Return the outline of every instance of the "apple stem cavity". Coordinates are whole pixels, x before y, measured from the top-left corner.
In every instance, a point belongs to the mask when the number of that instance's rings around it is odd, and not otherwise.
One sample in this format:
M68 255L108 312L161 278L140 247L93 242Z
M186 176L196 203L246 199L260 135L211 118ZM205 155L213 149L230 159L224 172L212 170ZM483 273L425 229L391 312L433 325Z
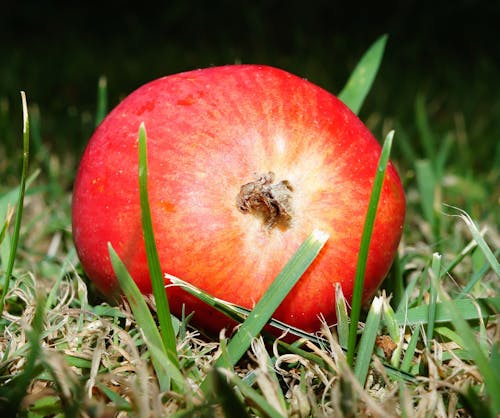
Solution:
M265 229L269 231L275 227L285 230L291 226L293 213L292 208L292 196L293 188L287 179L274 183L275 175L272 171L259 175L255 174L255 180L246 184L242 185L237 197L236 202L238 210L244 214L251 214L261 219Z

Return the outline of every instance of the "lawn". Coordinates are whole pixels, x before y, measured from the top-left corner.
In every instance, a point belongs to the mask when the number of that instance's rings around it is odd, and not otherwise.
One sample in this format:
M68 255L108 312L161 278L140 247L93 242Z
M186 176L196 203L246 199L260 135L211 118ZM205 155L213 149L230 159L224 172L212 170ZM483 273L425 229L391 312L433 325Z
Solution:
M2 316L0 320L0 409L4 416L141 416L259 416L263 417L396 416L497 416L500 412L500 355L499 176L500 171L499 120L500 99L489 97L494 86L499 87L498 75L490 81L453 82L453 69L443 70L450 85L436 87L432 74L417 71L394 87L398 67L390 57L390 37L387 46L374 54L383 61L379 69L375 58L364 63L364 70L378 77L362 91L341 90L350 72L357 80L356 63L370 46L371 40L345 66L349 71L336 79L314 60L315 48L301 65L282 58L273 63L330 88L349 104L364 103L358 115L382 142L392 136L384 143L399 171L407 196L407 215L403 237L391 271L374 300L366 307L337 297L337 324L328 324L318 335L301 334L300 343L291 344L259 332L263 325L254 321L263 311L250 313L201 295L209 303L244 322L251 336L224 332L217 337L208 337L189 323L189 316L177 318L165 314L166 301L159 292L145 298L139 295L117 255L110 248L116 272L128 301L114 305L105 301L82 270L71 237L71 191L78 161L84 146L96 125L127 91L115 91L112 71L100 80L85 80L85 89L75 91L81 102L51 101L46 111L26 89L26 97L0 96L0 279ZM312 239L304 244L299 257L313 259L321 246ZM147 206L143 205L144 236L154 244ZM282 275L286 284L300 279L300 267L292 267ZM481 74L495 74L494 59ZM142 136L142 160L143 168L147 137ZM153 244L147 256L156 263ZM30 63L18 61L12 64L17 68ZM359 322L351 319L354 311L359 312ZM445 94L451 85L454 94ZM143 182L143 198L148 190Z

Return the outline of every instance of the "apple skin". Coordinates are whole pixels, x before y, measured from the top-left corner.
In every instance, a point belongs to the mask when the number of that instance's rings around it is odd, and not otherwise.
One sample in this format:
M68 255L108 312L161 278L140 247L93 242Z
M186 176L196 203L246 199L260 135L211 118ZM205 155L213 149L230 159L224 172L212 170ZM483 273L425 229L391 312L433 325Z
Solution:
M229 65L192 71L161 78L144 85L125 98L102 122L91 138L80 163L74 187L72 214L74 241L83 268L100 291L109 297L119 292L108 254L107 243L111 242L143 294L151 293L151 288L141 224L138 175L138 132L141 122L145 123L148 141L148 188L156 242L163 271L189 282L214 296L251 309L299 246L315 227L331 235L320 254L276 311L273 317L309 332L320 329L320 314L331 324L335 322L335 284L340 283L347 299L351 300L360 241L381 147L363 123L340 100L318 86L280 69L257 65ZM367 261L363 300L367 301L375 293L388 271L395 256L402 232L405 213L405 195L394 165L388 164ZM290 185L289 198L290 220L271 223L261 212L245 213L238 208L237 200L242 186L269 172L274 173L274 182L286 181ZM211 333L233 324L222 315L177 287L169 286L166 291L173 314L195 312L192 322Z

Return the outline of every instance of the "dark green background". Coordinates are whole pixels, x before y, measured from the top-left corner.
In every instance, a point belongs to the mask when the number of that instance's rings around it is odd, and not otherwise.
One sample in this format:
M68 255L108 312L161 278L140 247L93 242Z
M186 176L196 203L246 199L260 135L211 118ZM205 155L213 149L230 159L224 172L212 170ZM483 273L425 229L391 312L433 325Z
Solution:
M81 114L94 115L97 79L103 74L108 78L110 106L115 105L121 97L149 80L165 75L195 68L239 62L275 65L307 78L333 92L339 91L359 57L381 34L388 33L389 39L380 73L361 115L379 137L383 133L383 119L392 118L398 121L410 135L416 135L414 124L414 105L417 94L425 94L433 125L439 133L455 129L456 114L463 115L467 132L480 161L495 154L500 133L500 47L500 1L399 1L362 3L326 1L178 1L160 3L134 2L9 1L0 11L0 98L9 105L8 126L19 127L19 90L26 90L30 103L38 103L42 116L42 130L46 144L57 151L68 147L80 153L90 131L83 127L74 130L76 120L82 127ZM4 127L2 142L19 133Z

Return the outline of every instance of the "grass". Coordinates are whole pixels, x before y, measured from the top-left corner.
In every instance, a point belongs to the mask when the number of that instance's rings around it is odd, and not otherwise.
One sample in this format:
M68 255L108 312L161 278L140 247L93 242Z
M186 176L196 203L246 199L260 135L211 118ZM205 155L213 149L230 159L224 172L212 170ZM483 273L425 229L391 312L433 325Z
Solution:
M189 325L189 316L171 317L161 287L162 275L157 262L147 200L146 130L140 130L142 211L150 268L157 283L153 298L142 298L119 259L110 247L114 267L128 302L112 307L98 298L80 268L71 239L69 207L70 195L65 184L74 172L76 161L64 161L44 149L36 107L24 112L23 147L19 185L0 184L0 273L3 309L0 324L0 407L3 416L151 416L270 416L494 416L500 413L500 325L498 209L496 198L478 198L477 189L495 191L499 171L472 176L469 166L452 151L466 134L461 125L442 137L432 129L432 116L422 95L415 100L414 124L420 141L416 143L403 127L396 126L393 145L408 197L407 223L397 259L382 289L369 306L363 308L355 297L350 306L338 290L336 304L338 323L313 336L291 329L303 338L300 343L289 344L260 331L277 305L317 253L325 239L308 241L275 282L279 292L272 291L252 312L224 303L185 285L189 291L244 323L230 340L223 331L215 340L206 337ZM355 75L377 71L386 38L381 38L361 61L341 96L358 111L371 85ZM96 123L106 112L105 80L99 82ZM365 255L360 250L357 285L362 284ZM18 161L0 161L6 172L18 172ZM461 155L474 156L472 145L461 142ZM364 247L370 239L368 219ZM29 139L36 151L29 157ZM377 206L375 187L372 210ZM386 148L388 157L393 133Z

